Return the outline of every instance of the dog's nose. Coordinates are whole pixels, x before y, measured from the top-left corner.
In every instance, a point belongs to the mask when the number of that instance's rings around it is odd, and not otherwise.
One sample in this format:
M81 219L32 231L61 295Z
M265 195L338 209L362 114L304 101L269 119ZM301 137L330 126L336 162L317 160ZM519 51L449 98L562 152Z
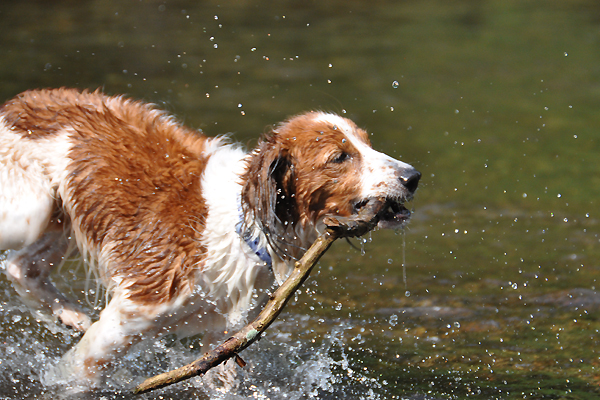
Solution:
M420 172L413 168L410 170L404 171L400 177L403 185L409 192L414 193L416 190L421 176Z

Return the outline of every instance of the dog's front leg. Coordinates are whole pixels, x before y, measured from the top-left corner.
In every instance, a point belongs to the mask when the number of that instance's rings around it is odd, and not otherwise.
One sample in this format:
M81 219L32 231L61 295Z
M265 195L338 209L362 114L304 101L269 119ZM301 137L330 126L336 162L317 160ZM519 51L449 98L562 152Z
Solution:
M67 353L63 357L53 374L58 373L59 381L66 381L84 387L96 387L101 384L111 363L118 357L124 355L131 346L147 336L155 336L156 332L152 331L153 322L156 318L156 314L144 312L142 308L128 299L126 295L117 291L107 306L102 312L98 321L92 324L78 344Z

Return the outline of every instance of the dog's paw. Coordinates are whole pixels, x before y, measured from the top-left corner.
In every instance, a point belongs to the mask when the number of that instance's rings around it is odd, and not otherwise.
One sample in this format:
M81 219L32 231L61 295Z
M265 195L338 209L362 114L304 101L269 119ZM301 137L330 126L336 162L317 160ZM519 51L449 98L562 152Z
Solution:
M59 322L74 330L82 332L86 332L91 325L91 320L89 316L84 313L80 311L64 308L53 311Z

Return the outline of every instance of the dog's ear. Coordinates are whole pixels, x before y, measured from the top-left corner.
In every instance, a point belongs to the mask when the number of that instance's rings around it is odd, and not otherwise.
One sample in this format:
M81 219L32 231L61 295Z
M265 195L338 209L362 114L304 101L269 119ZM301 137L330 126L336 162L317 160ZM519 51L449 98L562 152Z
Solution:
M295 181L294 176L294 165L293 160L287 148L276 142L273 138L268 136L258 146L252 153L248 162L248 168L243 176L242 205L245 216L249 210L254 219L253 223L269 235L282 236L290 227L292 231L298 218L298 214L294 192Z

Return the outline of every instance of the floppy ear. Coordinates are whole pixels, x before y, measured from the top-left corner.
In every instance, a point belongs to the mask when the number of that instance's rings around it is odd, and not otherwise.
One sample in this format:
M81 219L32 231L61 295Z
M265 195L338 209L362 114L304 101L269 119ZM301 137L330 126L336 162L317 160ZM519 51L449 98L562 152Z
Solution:
M296 201L294 194L294 168L293 161L287 149L284 148L271 137L267 137L253 152L248 163L248 169L242 177L244 181L244 186L242 190L242 210L246 216L249 210L254 219L251 223L263 231L271 243L275 240L282 238L288 229L292 231L298 216Z

